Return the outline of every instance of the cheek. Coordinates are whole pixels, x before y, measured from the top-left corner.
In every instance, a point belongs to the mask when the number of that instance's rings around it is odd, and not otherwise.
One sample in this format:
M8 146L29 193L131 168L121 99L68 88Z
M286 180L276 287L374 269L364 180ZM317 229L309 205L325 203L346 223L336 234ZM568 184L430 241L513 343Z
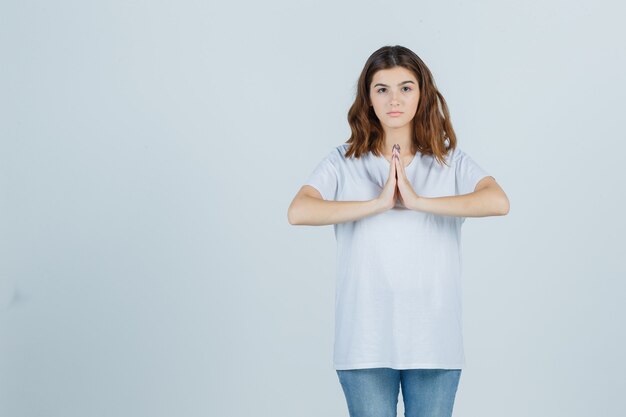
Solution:
M375 112L380 113L384 107L381 103L375 100L373 100L372 103L373 107L375 111Z

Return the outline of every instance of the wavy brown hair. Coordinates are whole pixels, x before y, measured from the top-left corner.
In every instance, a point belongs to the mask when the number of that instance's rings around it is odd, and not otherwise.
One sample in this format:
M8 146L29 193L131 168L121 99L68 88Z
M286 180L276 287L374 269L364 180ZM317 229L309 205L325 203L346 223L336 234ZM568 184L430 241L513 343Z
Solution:
M384 140L384 130L371 105L370 95L370 87L374 75L377 71L397 67L403 67L411 71L418 81L420 95L416 113L412 121L413 125L412 147L414 153L418 151L425 155L433 155L439 162L447 165L444 159L448 152L455 149L457 141L450 119L449 113L445 99L436 87L432 74L420 57L406 47L396 45L394 46L384 46L374 52L368 59L359 77L355 100L348 113L348 120L352 133L350 137L345 143L350 144L346 152L346 157L354 156L358 158L363 154L370 151L378 156L382 155Z

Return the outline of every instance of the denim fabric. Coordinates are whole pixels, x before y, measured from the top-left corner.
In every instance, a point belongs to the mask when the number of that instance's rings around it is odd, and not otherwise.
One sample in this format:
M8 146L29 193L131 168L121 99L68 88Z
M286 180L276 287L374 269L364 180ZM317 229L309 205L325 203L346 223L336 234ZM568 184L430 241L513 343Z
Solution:
M399 391L401 386L405 412L405 417L451 417L462 369L408 369L398 370L390 368L369 368L364 369L336 370L340 382L345 395L350 417L396 417Z

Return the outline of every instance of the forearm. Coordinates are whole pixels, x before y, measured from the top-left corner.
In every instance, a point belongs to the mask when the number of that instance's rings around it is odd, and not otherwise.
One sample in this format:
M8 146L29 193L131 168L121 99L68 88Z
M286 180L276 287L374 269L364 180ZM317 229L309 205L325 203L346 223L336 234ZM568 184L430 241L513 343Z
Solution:
M441 215L463 217L480 217L502 215L508 213L508 199L502 196L498 191L487 187L467 194L441 197L428 197L418 196L408 208L419 211Z
M289 220L292 225L313 225L317 226L334 224L357 220L383 211L377 199L362 201L341 201L323 200L305 195L299 198L299 200L289 211Z

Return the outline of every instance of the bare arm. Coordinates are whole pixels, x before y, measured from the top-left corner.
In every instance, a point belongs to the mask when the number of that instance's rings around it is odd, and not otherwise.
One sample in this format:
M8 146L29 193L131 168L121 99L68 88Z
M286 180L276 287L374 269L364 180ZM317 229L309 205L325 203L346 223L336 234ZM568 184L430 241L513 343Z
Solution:
M482 217L508 214L510 206L508 198L502 189L493 177L489 176L479 181L474 191L470 193L462 195L429 198L420 196L413 200L409 208L420 211L442 215L465 217Z
M295 225L317 225L315 226L327 225L352 221L375 214L381 213L387 209L383 203L378 199L362 201L340 201L324 200L318 190L313 187L305 184L296 195L288 209L288 220L290 224Z

